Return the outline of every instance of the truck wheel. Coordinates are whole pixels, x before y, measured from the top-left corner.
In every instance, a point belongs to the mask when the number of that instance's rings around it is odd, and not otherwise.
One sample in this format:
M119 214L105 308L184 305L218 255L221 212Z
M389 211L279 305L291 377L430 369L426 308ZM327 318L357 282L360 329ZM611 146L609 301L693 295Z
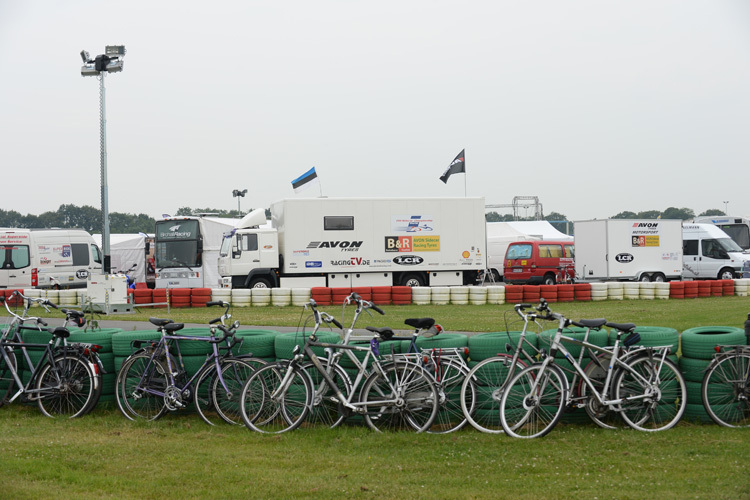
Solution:
M648 274L645 273L641 275L639 281L642 282L651 282L651 276Z
M423 286L425 285L423 277L417 274L409 273L411 274L406 274L402 277L401 284L403 286L415 287L418 286Z
M271 288L270 282L266 279L264 278L255 278L251 280L250 284L250 288Z
M661 273L656 273L652 275L651 280L651 281L655 282L662 283L667 281L665 275Z
M724 268L719 272L718 277L718 279L735 279L736 277L734 270L730 268Z
M542 284L545 285L554 285L556 284L556 280L554 275L550 273L548 273L543 277L543 281Z

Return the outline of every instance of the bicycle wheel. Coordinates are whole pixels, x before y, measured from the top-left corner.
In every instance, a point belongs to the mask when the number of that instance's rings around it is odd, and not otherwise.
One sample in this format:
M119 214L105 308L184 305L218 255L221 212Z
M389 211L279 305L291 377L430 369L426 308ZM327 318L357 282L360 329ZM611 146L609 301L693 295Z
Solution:
M498 354L497 356L483 360L473 367L467 375L461 389L460 401L462 406L462 410L468 421L474 428L482 432L498 434L503 432L500 420L500 399L503 388L516 372L527 366L522 360L518 359L515 367L513 367L512 356L507 354ZM466 403L471 396L465 392L469 391L472 383L474 384L476 393L473 410Z
M159 360L152 360L148 353L140 353L127 358L123 363L116 381L116 398L118 407L125 417L131 420L141 419L150 420L155 420L161 417L167 410L164 398L164 392L169 384L167 376L167 367Z
M236 425L243 425L240 409L240 398L244 384L256 370L256 367L265 366L266 362L262 360L251 358L239 359L229 358L223 360L220 365L221 377L214 376L211 391L211 399L215 406L216 411L223 421Z
M461 362L450 359L442 359L432 373L438 388L439 400L438 412L432 425L427 429L427 433L444 434L452 432L460 429L466 425L467 418L462 408L466 407L470 413L473 411L476 399L476 385L473 380L468 381L464 390L462 388L469 372L468 368Z
M248 428L257 432L277 434L295 429L304 421L309 411L312 390L309 378L304 371L296 367L279 366L278 364L271 364L255 371L245 383L240 398L240 407L242 420ZM286 377L288 370L291 370L286 384L282 388L282 383Z
M216 377L216 367L213 362L204 368L195 380L193 391L193 402L199 415L204 422L212 426L225 421L219 416L213 396L213 384Z
M310 413L306 419L306 423L320 423L334 429L346 419L346 413L342 412L334 391L328 384L312 362L304 363L302 367L310 378L312 390L312 404ZM319 358L323 366L327 369L330 376L344 396L349 399L352 389L352 383L346 371L337 364L329 367L329 362L327 358Z
M66 416L70 419L85 414L91 407L92 401L95 396L97 382L93 367L88 360L74 353L54 355L53 362L47 361L41 369L37 377L35 387L39 392L35 397L41 412L48 417Z
M671 428L681 419L686 407L686 386L684 377L677 366L667 358L662 362L659 357L641 356L626 361L627 366L618 371L614 379L615 399L630 398L619 406L622 418L630 427L642 431L654 432Z
M375 371L366 379L360 394L360 401L366 407L365 420L369 427L379 432L407 428L420 432L429 429L435 419L439 405L439 395L435 381L421 365L408 362L395 362L383 366L383 373Z
M578 385L578 395L585 406L585 410L591 420L601 427L607 429L615 429L619 428L622 421L618 413L608 406L601 404L593 394L591 389L582 378ZM584 368L584 372L592 383L597 393L605 398L609 398L611 394L601 394L603 389L606 378L608 366L611 359L611 354L607 353L600 353ZM611 386L608 392L613 393L611 388L615 386Z
M745 352L741 353L737 352L725 357L711 366L703 378L701 390L703 404L710 418L719 425L727 427L750 427L750 353Z
M532 438L541 437L550 432L559 421L566 403L567 389L567 380L560 369L552 363L545 366L542 362L528 366L513 377L503 391L500 402L500 417L502 426L505 433L513 437L522 438Z
M0 407L2 407L7 401L12 393L15 384L15 380L12 374L17 372L17 363L15 354L10 347L4 347L5 353L8 357L8 362L0 353Z

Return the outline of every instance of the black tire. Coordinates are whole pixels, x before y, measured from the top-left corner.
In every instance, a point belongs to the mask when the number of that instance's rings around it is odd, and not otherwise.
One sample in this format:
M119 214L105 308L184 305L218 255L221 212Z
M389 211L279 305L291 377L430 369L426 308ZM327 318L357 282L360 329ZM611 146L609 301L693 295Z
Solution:
M651 281L659 283L663 283L668 281L667 280L664 274L662 273L654 273L651 277Z
M360 401L366 408L365 421L372 430L379 431L409 429L419 432L425 431L431 427L439 408L439 395L435 381L420 364L400 361L384 365L382 374L378 371L373 372L364 383L360 395Z
M298 368L294 368L289 382L285 390L277 397L271 397L279 388L287 372L287 365L270 364L255 371L246 382L243 387L240 399L241 417L246 426L252 430L263 433L276 434L294 430L303 423L309 411L312 392L309 378L304 371Z
M555 275L551 273L546 273L543 278L542 285L554 285L556 284L556 280Z
M500 417L502 426L506 434L513 437L530 439L544 436L552 430L560 419L565 406L568 391L566 379L559 368L552 363L536 363L520 371L509 381L502 394L500 404Z
M462 409L469 423L476 429L482 432L496 434L503 432L500 420L500 398L505 384L512 378L513 374L527 367L522 359L517 360L516 368L512 369L512 356L508 354L499 354L492 358L488 358L472 366L461 389L461 397ZM474 385L474 409L470 408L466 403L470 395L466 394L470 383Z
M249 288L271 288L271 284L269 280L266 278L253 278L250 282Z
M639 431L654 432L670 429L682 418L687 404L687 391L684 377L677 366L670 359L665 359L662 366L659 357L637 356L627 362L629 369L621 369L614 377L615 399L636 398L622 403L620 407L622 419L631 427ZM650 392L652 396L645 398L638 397ZM658 371L658 384L656 379Z
M647 273L645 273L641 275L639 279L640 282L650 282L652 281L651 276Z
M42 367L36 379L35 388L39 390L37 402L41 412L48 417L64 416L70 418L74 418L85 414L92 409L101 393L101 385L92 365L87 359L74 353L56 354L53 359L54 363L48 361Z
M4 405L11 396L15 384L15 380L12 374L17 373L18 366L15 354L10 347L4 347L5 353L8 357L8 362L0 353L0 408Z
M130 357L123 363L116 382L116 398L118 407L124 416L131 420L141 419L148 420L155 420L163 416L167 410L163 394L164 390L168 387L167 366L163 361L155 360L152 364L150 355L146 353L139 353ZM139 388L142 377L145 383Z
M333 399L337 396L311 361L301 366L310 379L312 390L311 410L305 423L319 423L331 428L339 426L345 419L346 415L339 411L339 404ZM344 369L338 365L329 366L328 358L318 358L323 366L329 370L329 375L343 394L349 399L352 391L352 384L350 378Z
M245 383L257 369L267 365L264 361L254 358L236 359L232 358L223 360L220 365L221 379L215 372L212 382L210 399L213 403L216 412L223 421L236 425L242 425L240 406L240 397Z
M438 387L439 401L439 409L434 421L427 432L437 434L446 434L459 430L465 426L468 421L466 415L473 412L476 401L476 385L473 380L467 378L469 370L463 363L454 359L442 359L433 374ZM463 412L465 407L468 413Z
M425 286L426 284L424 276L420 274L414 273L405 273L401 278L401 286L408 286L412 287Z
M704 407L711 419L719 425L733 428L750 427L750 388L748 384L750 377L750 352L731 352L710 365L701 385L701 394Z
M724 268L722 269L721 269L717 276L717 279L723 280L734 279L736 278L736 274L733 268Z

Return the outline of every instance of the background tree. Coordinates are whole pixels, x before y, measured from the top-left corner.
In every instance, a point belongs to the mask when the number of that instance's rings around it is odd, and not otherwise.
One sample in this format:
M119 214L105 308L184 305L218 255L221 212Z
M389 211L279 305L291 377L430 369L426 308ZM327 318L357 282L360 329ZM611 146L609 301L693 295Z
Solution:
M701 216L723 216L727 215L724 211L717 209L709 209L698 215Z
M638 214L635 213L631 211L623 211L611 217L613 219L635 219L639 218Z
M662 214L661 218L666 219L675 219L686 220L691 219L695 217L694 210L687 208L682 208L668 207Z

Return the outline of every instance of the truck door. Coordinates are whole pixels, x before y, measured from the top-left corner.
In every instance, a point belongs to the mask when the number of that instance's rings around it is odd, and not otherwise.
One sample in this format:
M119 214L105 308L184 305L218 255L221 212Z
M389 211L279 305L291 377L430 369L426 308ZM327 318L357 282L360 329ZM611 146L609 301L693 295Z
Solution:
M258 242L258 234L254 233L247 234L237 234L237 251L232 254L233 259L241 259L240 261L248 267L248 270L260 266L260 254Z
M0 286L8 288L22 288L31 286L31 269L28 245L5 245L0 248L0 255L2 272L0 272Z
M700 259L700 276L704 278L716 278L719 272L722 268L727 266L732 267L730 261L730 256L717 240L712 238L700 239L700 247L702 255Z
M700 275L700 265L699 244L699 240L683 240L683 277L688 278L698 278Z

